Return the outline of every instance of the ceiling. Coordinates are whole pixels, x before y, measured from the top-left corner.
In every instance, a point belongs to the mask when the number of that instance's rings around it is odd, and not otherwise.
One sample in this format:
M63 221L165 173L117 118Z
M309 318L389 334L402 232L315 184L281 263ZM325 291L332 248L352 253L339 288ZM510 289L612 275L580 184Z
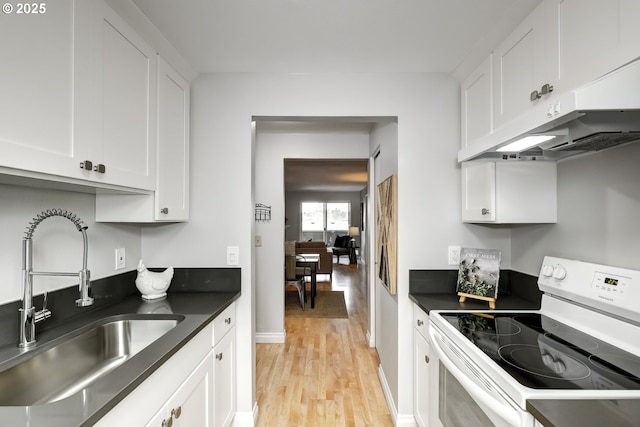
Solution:
M464 77L542 0L179 0L131 0L165 36L196 72L339 73L435 72L452 73L458 80ZM285 189L293 191L360 191L366 184L366 162L319 160L292 160L286 165Z
M284 178L286 191L325 192L335 192L339 191L352 192L358 192L366 187L368 179L368 160L351 159L347 160L323 159L286 159L284 163Z
M343 72L454 72L466 61L473 67L542 0L212 0L132 0L198 72L267 72L302 73Z

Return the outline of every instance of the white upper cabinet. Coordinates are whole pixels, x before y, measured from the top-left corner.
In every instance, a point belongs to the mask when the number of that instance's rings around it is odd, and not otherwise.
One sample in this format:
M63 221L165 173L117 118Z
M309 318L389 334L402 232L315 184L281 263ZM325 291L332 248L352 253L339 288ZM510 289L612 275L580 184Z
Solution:
M62 0L44 4L45 12L38 14L0 14L0 50L5 67L0 67L0 166L2 173L112 188L116 186L139 190L155 190L156 144L156 52L101 0L82 1Z
M461 84L461 151L458 159L467 160L484 151L541 126L556 118L567 106L560 103L563 96L582 87L640 57L640 27L637 23L640 16L640 0L542 0L538 7L519 24L513 32L493 50L490 68L485 62ZM492 105L492 116L488 116L486 107ZM485 99L486 90L491 90L491 99ZM486 76L492 74L491 84L487 83Z
M0 50L3 64L0 69L0 167L59 175L81 177L81 172L77 158L86 154L87 143L77 133L78 121L74 120L74 104L79 103L84 92L81 77L86 75L83 47L87 39L86 34L82 34L80 17L88 15L88 4L81 1L63 0L45 4L45 13L32 14L0 13ZM74 73L80 78L76 81Z
M553 59L556 52L548 50L553 49L553 44L548 42L549 32L547 28L549 5L544 1L496 48L493 54L494 85L493 89L494 117L494 128L498 128L513 119L525 113L539 103L546 95L538 97L534 94L544 92L543 86L547 84L549 89L557 85L557 73L553 72Z
M510 161L484 162L479 161L462 163L462 222L477 223L557 223L557 166L556 162L530 161Z
M113 184L151 190L155 189L156 147L156 53L124 20L102 1L94 1L92 5L91 70L90 97L92 153L90 159L95 165L104 165L104 172L96 174L97 179Z
M471 142L478 138L492 133L493 120L492 116L493 112L493 101L492 86L493 82L492 67L492 54L461 84L461 112L462 110L461 123L462 147L466 147Z
M636 0L555 0L555 5L558 11L558 20L559 72L562 77L563 88L574 89L590 82L640 56L640 30L637 22L640 17L640 3Z
M129 195L102 193L96 194L96 222L136 222L140 223L189 221L189 156L190 90L189 85L165 60L158 56L157 121L157 181L155 190L152 194L138 195Z
M190 88L188 83L159 56L158 86L158 174L155 204L156 220L187 220L189 216L189 137L190 115Z

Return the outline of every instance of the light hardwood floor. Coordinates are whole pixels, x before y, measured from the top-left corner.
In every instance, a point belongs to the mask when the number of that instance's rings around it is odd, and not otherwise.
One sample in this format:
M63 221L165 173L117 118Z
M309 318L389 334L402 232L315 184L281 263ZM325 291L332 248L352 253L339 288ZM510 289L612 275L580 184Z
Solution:
M377 374L379 362L377 351L368 347L366 336L368 314L366 290L366 269L364 265L351 266L342 260L340 265L334 264L333 282L318 282L318 290L344 290L349 319L337 319L285 318L286 339L284 344L257 344L257 397L259 410L257 427L281 427L290 426L313 427L350 426L373 426L377 427L394 426Z

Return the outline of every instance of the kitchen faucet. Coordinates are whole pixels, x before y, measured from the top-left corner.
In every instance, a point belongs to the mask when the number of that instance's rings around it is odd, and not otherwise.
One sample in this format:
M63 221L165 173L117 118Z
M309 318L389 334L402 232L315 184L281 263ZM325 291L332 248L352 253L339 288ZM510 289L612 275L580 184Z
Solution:
M90 295L90 272L87 268L87 260L88 248L86 231L88 227L79 217L68 211L60 209L49 209L39 214L30 222L24 237L22 246L23 264L22 271L23 293L23 307L19 310L21 314L19 342L18 346L22 348L32 347L35 343L35 324L51 316L51 312L46 308L47 298L47 293L44 294L43 310L37 311L33 305L33 276L79 276L79 286L80 298L76 300L76 305L80 307L92 305L94 300ZM32 236L37 226L44 220L53 216L59 216L69 219L83 235L83 262L82 269L77 273L55 272L36 272L32 270L32 257L33 249Z

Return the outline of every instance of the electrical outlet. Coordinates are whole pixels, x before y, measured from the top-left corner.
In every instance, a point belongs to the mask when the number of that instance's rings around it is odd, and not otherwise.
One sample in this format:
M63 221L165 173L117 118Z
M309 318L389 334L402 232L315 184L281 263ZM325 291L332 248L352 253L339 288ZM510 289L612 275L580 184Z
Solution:
M461 247L459 246L448 246L448 265L458 265L460 262L460 257Z
M262 236L260 235L256 235L255 238L255 246L257 247L261 247L262 245Z
M126 265L126 261L125 248L116 248L115 251L115 270L124 269Z

